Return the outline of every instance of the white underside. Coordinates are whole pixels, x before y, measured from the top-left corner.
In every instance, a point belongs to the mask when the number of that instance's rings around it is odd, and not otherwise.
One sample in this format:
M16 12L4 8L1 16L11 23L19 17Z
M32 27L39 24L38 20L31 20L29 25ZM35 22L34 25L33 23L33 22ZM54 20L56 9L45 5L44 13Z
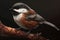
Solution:
M29 29L27 27L23 26L21 22L20 21L20 20L23 15L23 13L20 14L16 16L13 16L14 20L17 24L18 26L19 24L20 28ZM36 25L36 27L34 27L34 29L38 27L40 25Z
M23 14L22 13L16 16L13 16L14 20L17 24L19 27L20 25L20 28L28 29L29 28L24 27L20 21L21 18Z

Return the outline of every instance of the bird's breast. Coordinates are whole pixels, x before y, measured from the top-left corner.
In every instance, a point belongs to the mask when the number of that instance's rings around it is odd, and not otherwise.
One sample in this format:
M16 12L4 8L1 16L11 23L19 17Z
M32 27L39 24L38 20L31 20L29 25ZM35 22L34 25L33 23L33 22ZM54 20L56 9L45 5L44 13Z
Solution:
M32 29L36 27L37 27L38 23L38 22L30 20L29 21L26 19L26 15L23 14L20 18L19 21L20 25L21 23L23 27L24 25L25 28Z

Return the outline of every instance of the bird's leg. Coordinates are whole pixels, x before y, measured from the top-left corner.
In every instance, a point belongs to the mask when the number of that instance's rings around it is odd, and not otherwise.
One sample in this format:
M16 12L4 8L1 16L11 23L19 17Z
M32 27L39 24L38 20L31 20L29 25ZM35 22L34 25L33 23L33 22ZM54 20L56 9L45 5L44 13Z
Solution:
M30 29L27 33L27 35L32 34L31 32L35 29ZM35 34L38 35L36 34L41 35L41 33L37 34L39 33Z
M15 28L18 30L22 29L21 28L20 26L19 28Z
M32 29L28 31L27 34L28 35L32 33L30 32L34 29Z

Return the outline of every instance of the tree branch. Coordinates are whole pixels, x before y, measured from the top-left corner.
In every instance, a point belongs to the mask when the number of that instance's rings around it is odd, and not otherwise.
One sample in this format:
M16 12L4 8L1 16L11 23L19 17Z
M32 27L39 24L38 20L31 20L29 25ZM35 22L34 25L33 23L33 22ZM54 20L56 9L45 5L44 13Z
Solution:
M30 40L47 40L47 39L43 37L36 34L27 34L26 32L19 30L15 30L17 29L6 26L0 21L0 33L3 33L9 36L15 36L28 38Z

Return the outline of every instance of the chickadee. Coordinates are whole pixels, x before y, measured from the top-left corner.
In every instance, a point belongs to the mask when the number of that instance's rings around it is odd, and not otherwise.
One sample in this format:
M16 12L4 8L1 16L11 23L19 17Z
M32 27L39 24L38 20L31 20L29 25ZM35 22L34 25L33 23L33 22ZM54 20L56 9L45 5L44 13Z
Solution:
M13 18L17 25L19 25L21 28L31 30L38 27L40 23L41 24L46 24L50 26L56 28L54 29L60 30L59 28L58 28L53 24L47 21L41 16L32 9L27 5L24 3L18 3L14 4L10 10L14 11L12 12Z

